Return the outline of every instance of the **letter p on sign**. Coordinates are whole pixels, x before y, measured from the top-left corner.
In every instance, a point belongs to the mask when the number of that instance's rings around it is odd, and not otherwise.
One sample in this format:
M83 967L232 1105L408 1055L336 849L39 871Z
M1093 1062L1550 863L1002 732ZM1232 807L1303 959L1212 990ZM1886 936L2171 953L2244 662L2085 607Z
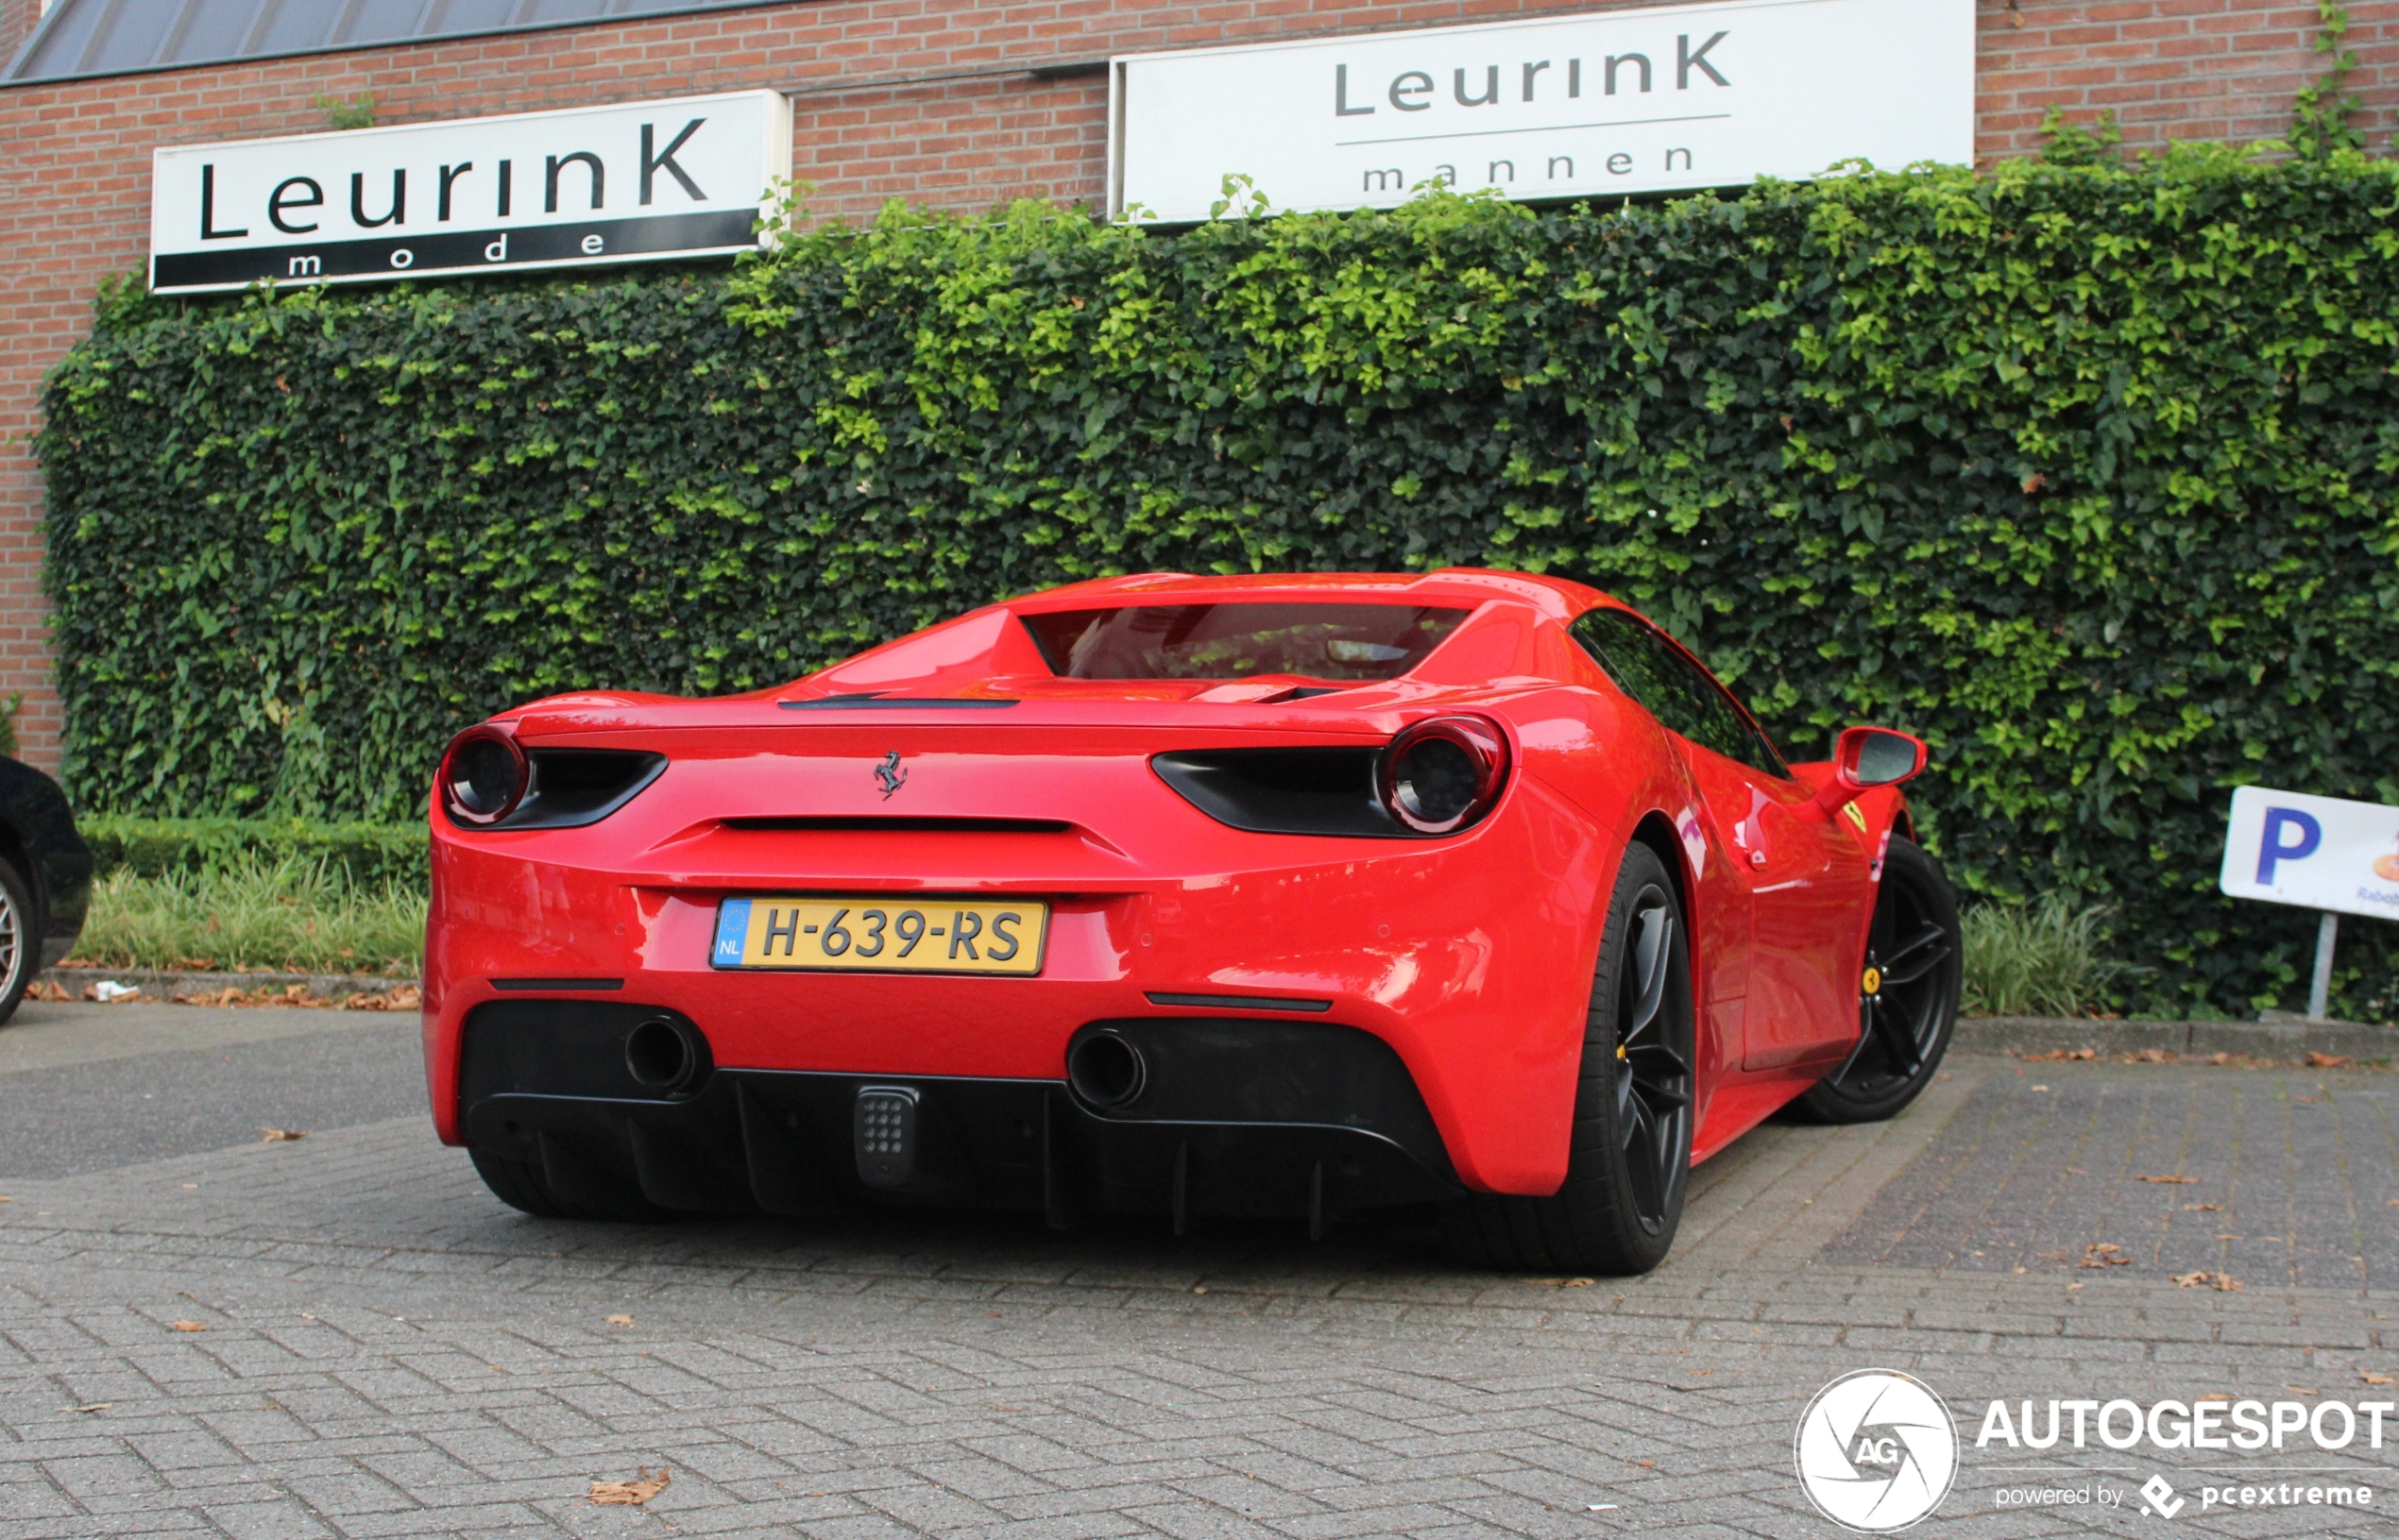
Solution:
M2255 880L2262 886L2273 885L2276 866L2281 860L2300 860L2315 854L2322 842L2322 827L2318 819L2302 809L2272 805L2266 809Z

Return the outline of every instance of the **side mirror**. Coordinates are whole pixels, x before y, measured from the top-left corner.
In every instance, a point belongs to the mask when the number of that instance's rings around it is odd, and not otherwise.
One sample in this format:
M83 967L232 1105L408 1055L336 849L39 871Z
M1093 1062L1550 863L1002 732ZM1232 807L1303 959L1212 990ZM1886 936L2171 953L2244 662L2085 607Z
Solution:
M1845 729L1838 740L1834 758L1837 782L1846 789L1853 791L1902 783L1915 777L1926 765L1928 747L1914 736L1891 730L1863 726Z
M1833 780L1817 794L1816 804L1824 816L1830 816L1865 789L1903 783L1920 772L1928 760L1927 745L1912 736L1881 728L1860 726L1844 729L1835 745Z

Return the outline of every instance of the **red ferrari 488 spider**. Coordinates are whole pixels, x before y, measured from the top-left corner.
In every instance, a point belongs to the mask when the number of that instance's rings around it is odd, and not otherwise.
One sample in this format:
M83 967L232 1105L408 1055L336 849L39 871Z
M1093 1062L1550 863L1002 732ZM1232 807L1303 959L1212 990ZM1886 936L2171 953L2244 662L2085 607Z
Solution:
M1418 575L1144 576L1093 582L988 606L771 691L710 700L595 692L538 701L462 733L445 753L435 787L423 1038L435 1125L505 1201L533 1213L626 1219L715 1211L820 1215L876 1203L970 1205L1040 1212L1061 1227L1083 1213L1292 1216L1312 1227L1404 1205L1438 1211L1468 1254L1494 1265L1633 1273L1658 1264L1674 1237L1691 1168L1786 1103L1826 1121L1889 1117L1930 1081L1953 1027L1962 971L1956 904L1895 789L1925 762L1914 737L1851 727L1831 761L1789 766L1747 712L1680 645L1607 595L1566 582L1489 570Z

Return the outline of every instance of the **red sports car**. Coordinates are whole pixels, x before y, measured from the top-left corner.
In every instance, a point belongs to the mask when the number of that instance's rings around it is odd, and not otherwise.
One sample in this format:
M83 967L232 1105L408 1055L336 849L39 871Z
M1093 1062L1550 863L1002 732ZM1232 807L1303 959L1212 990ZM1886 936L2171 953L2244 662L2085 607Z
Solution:
M1954 1025L1962 960L1955 903L1895 788L1923 767L1924 745L1901 733L1851 727L1830 761L1791 767L1739 702L1663 632L1595 589L1520 573L1448 570L1412 575L1142 576L1085 583L982 608L774 690L705 701L616 692L555 696L470 728L448 748L435 785L423 1040L434 1121L502 1199L532 1213L625 1219L706 1211L821 1215L872 1204L969 1205L1042 1213L1060 1227L1087 1212L1305 1217L1312 1230L1382 1208L1434 1209L1470 1255L1499 1266L1636 1273L1663 1259L1692 1168L1786 1103L1836 1122L1891 1116L1929 1082Z

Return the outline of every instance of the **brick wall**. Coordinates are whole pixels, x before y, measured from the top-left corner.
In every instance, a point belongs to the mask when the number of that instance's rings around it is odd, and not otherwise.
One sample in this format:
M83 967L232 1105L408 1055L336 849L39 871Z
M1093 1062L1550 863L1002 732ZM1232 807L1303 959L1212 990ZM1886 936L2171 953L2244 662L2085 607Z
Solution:
M39 585L40 479L26 448L43 372L87 327L91 296L101 275L139 269L145 257L148 152L156 144L302 132L324 127L314 97L372 93L386 124L757 86L795 92L795 172L818 186L813 207L829 217L864 218L891 197L977 208L1018 196L1097 202L1104 175L1105 78L1089 75L1037 82L1021 76L874 86L893 77L1101 58L1113 53L1355 29L1437 25L1596 8L1529 0L1360 1L1249 0L1174 8L1147 0L842 0L0 91L0 695L27 693L19 731L34 762L54 765L59 726ZM2314 6L2217 0L1980 0L1979 146L1984 159L2036 149L2044 111L2059 104L2080 120L2114 109L2135 148L2180 138L2264 138L2283 131L2295 90L2321 73ZM2351 42L2367 65L2355 78L2376 147L2388 146L2399 92L2399 0L2353 0ZM37 0L0 0L0 42L24 36Z
M2320 25L2315 4L2245 0L1978 0L1981 37L1978 76L1978 154L1984 161L2038 150L2042 120L2053 105L2084 124L2114 110L2129 148L2154 148L2173 140L2251 141L2279 137L2288 129L2294 94L2324 73L2329 59L2311 47ZM2399 3L2351 3L2346 47L2361 60L2349 84L2366 108L2358 118L2377 152L2389 150L2399 99Z

